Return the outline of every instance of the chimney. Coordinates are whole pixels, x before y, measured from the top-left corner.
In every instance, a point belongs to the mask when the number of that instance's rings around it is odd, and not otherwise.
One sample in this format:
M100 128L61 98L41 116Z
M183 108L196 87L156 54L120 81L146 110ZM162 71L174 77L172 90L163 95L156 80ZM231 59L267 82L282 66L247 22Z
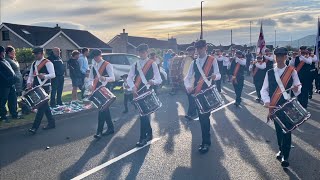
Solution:
M120 53L128 53L127 47L128 43L128 33L125 32L125 29L123 29L123 33L120 33L121 45L122 49L121 47Z
M125 33L125 29L123 29L123 33Z
M56 26L53 28L57 29L61 29L61 28L57 23Z

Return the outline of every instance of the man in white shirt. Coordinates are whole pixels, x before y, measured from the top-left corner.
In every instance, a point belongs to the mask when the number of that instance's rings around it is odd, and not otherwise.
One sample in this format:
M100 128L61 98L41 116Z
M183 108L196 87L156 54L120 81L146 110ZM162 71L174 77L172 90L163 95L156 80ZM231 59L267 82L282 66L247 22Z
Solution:
M244 73L246 66L246 59L241 51L237 51L236 54L235 60L232 61L231 64L230 70L232 74L232 81L233 85L236 95L236 101L234 104L236 107L240 106L241 100L241 96L244 84Z
M102 59L102 54L101 50L97 49L93 49L91 54L95 62L90 71L89 78L91 83L89 84L92 84L91 89L93 91L95 90L105 83L113 82L115 81L115 77L113 71L113 65L108 62ZM111 114L109 108L104 109L106 110L100 110L98 116L98 126L96 135L94 135L94 138L99 139L103 136L106 136L114 133L114 126L112 121ZM105 121L108 127L107 131L103 133L103 129L104 125Z
M144 93L145 92L149 91L148 87L151 87L155 85L160 85L162 81L158 67L156 63L152 60L148 58L148 50L149 48L147 44L140 44L136 49L138 52L140 59L139 61L132 65L128 75L127 81L129 88L133 90L134 97ZM152 140L153 137L152 130L150 123L150 115L146 115L148 116L140 116L140 138L138 142L136 144L137 147L141 147L147 144L148 141ZM139 71L141 66L141 69L146 69L146 72L143 72L145 77L146 82L144 82L143 78L141 78ZM144 68L145 66L149 68Z
M309 58L313 59L312 60L312 63L310 67L310 75L311 79L310 77L309 92L309 99L312 99L313 91L313 83L316 78L317 78L318 74L316 66L316 63L317 65L319 61L317 57L314 53L314 50L310 48L308 48L309 54Z
M281 81L287 83L283 83L285 89L292 88L293 93L296 97L300 94L301 90L300 81L296 70L292 67L288 67L285 63L287 56L288 52L286 48L281 47L276 49L274 53L276 57L277 66L275 68L268 71L265 77L261 91L261 97L265 107L269 109L269 113L273 112L273 107L281 105L287 101L284 96L282 92L276 89L279 87L275 77L275 73L276 71L281 78ZM287 133L283 132L278 122L274 122L275 128L276 129L279 151L275 157L281 162L281 166L285 168L289 166L288 158L290 153L291 145L291 132ZM281 122L286 123L285 118L284 112L279 112L282 114L278 114ZM290 94L288 97L286 98L290 98Z
M224 84L225 82L226 76L228 76L228 67L230 63L230 60L227 54L225 53L223 53L223 66L221 74L222 78L221 78L223 82Z
M51 79L55 78L55 72L54 67L52 62L44 57L44 53L43 48L36 48L32 50L36 60L36 61L33 62L30 70L29 77L27 81L27 88L30 89L32 88L43 84L42 88L46 91L47 94L50 94L51 88ZM55 121L52 115L48 102L46 102L38 108L34 122L32 128L28 130L31 134L35 134L41 123L42 119L44 115L45 114L48 121L48 125L42 128L45 130L51 129L55 128Z
M224 74L223 69L223 62L224 58L222 54L222 51L219 49L217 52L217 53L216 57L215 57L218 63L219 70L221 74ZM221 92L222 87L221 83L221 79L217 81L216 82L218 91L219 91L220 94Z
M257 56L257 61L252 62L252 65L251 63L248 70L252 72L253 80L254 84L256 88L257 98L256 100L259 104L261 101L261 96L260 91L262 87L264 78L266 73L266 62L263 61L263 57L260 55Z
M207 68L205 67L210 65L208 61L213 59L212 67L208 67L210 70L208 74L208 80L211 79L215 81L220 80L221 76L218 65L217 60L213 58L215 57L209 56L207 54L207 44L205 40L200 40L195 43L196 50L197 48L198 57L190 66L188 73L184 80L184 84L186 89L188 93L197 94L202 90L207 89L210 84L204 83L203 81L199 81L201 78L201 74L197 66L199 65L201 66L203 70ZM201 127L202 135L202 143L198 149L201 154L207 153L211 145L210 128L210 118L211 112L203 114L200 113L199 109L197 109L199 115L199 119ZM194 77L194 81L193 83L193 79Z

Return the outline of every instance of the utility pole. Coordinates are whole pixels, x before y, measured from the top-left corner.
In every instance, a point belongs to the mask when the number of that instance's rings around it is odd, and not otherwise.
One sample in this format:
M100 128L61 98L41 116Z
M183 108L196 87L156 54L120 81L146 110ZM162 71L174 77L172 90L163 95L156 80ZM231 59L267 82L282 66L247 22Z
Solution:
M203 12L202 8L203 10L203 5L202 5L204 1L201 1L201 31L200 39L203 39L203 13L202 12Z
M251 38L251 27L252 21L250 21L250 49L251 47L251 41L252 43Z
M276 40L277 42L276 37L276 29L275 32L275 49L276 47Z
M233 34L232 33L233 33L231 28L231 45L233 44Z

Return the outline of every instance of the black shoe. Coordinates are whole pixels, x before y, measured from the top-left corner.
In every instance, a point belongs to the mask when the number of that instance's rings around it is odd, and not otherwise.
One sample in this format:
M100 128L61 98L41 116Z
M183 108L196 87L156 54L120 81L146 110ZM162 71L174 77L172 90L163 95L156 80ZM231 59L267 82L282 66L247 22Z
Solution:
M24 117L22 116L12 116L12 119L24 119Z
M284 169L285 168L289 167L289 163L286 159L285 161L283 157L281 161L281 165Z
M113 128L112 130L110 130L109 129L103 133L102 134L103 136L107 136L113 134L114 132Z
M240 103L236 102L233 104L237 107L241 106L240 105Z
M307 98L312 99L312 95L308 95L310 96Z
M44 130L54 129L55 127L55 125L48 125L42 128Z
M98 134L94 135L95 140L96 139L100 139L102 137L102 133L96 133Z
M282 160L283 156L280 150L276 155L276 159L280 161Z
M142 141L140 138L139 142L136 143L137 148L138 147L142 147L146 145L147 144L147 140L146 139L142 139Z
M147 142L152 140L153 138L153 134L151 133L149 134L147 134L146 140Z
M33 128L32 128L27 131L33 135L36 134L37 129Z
M203 154L207 153L209 150L210 145L206 144L202 144L204 145L200 145L199 150L200 153Z
M184 116L184 117L189 120L194 120L191 116L187 115Z
M257 103L260 103L261 101L261 99L259 98L257 98L255 99Z
M123 114L128 113L128 110L125 110L122 112Z

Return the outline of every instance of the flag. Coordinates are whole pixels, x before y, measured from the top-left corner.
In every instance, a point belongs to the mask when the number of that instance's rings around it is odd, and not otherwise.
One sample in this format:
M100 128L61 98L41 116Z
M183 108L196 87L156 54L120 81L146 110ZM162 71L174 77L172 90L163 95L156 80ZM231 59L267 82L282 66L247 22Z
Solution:
M317 30L317 34L315 46L315 54L318 59L319 59L319 52L320 40L320 36L319 38L320 34L320 25L319 16L318 19L318 23Z
M262 23L261 21L261 25L259 37L257 44L257 46L256 50L257 54L263 53L264 55L266 47L263 31L262 27Z

